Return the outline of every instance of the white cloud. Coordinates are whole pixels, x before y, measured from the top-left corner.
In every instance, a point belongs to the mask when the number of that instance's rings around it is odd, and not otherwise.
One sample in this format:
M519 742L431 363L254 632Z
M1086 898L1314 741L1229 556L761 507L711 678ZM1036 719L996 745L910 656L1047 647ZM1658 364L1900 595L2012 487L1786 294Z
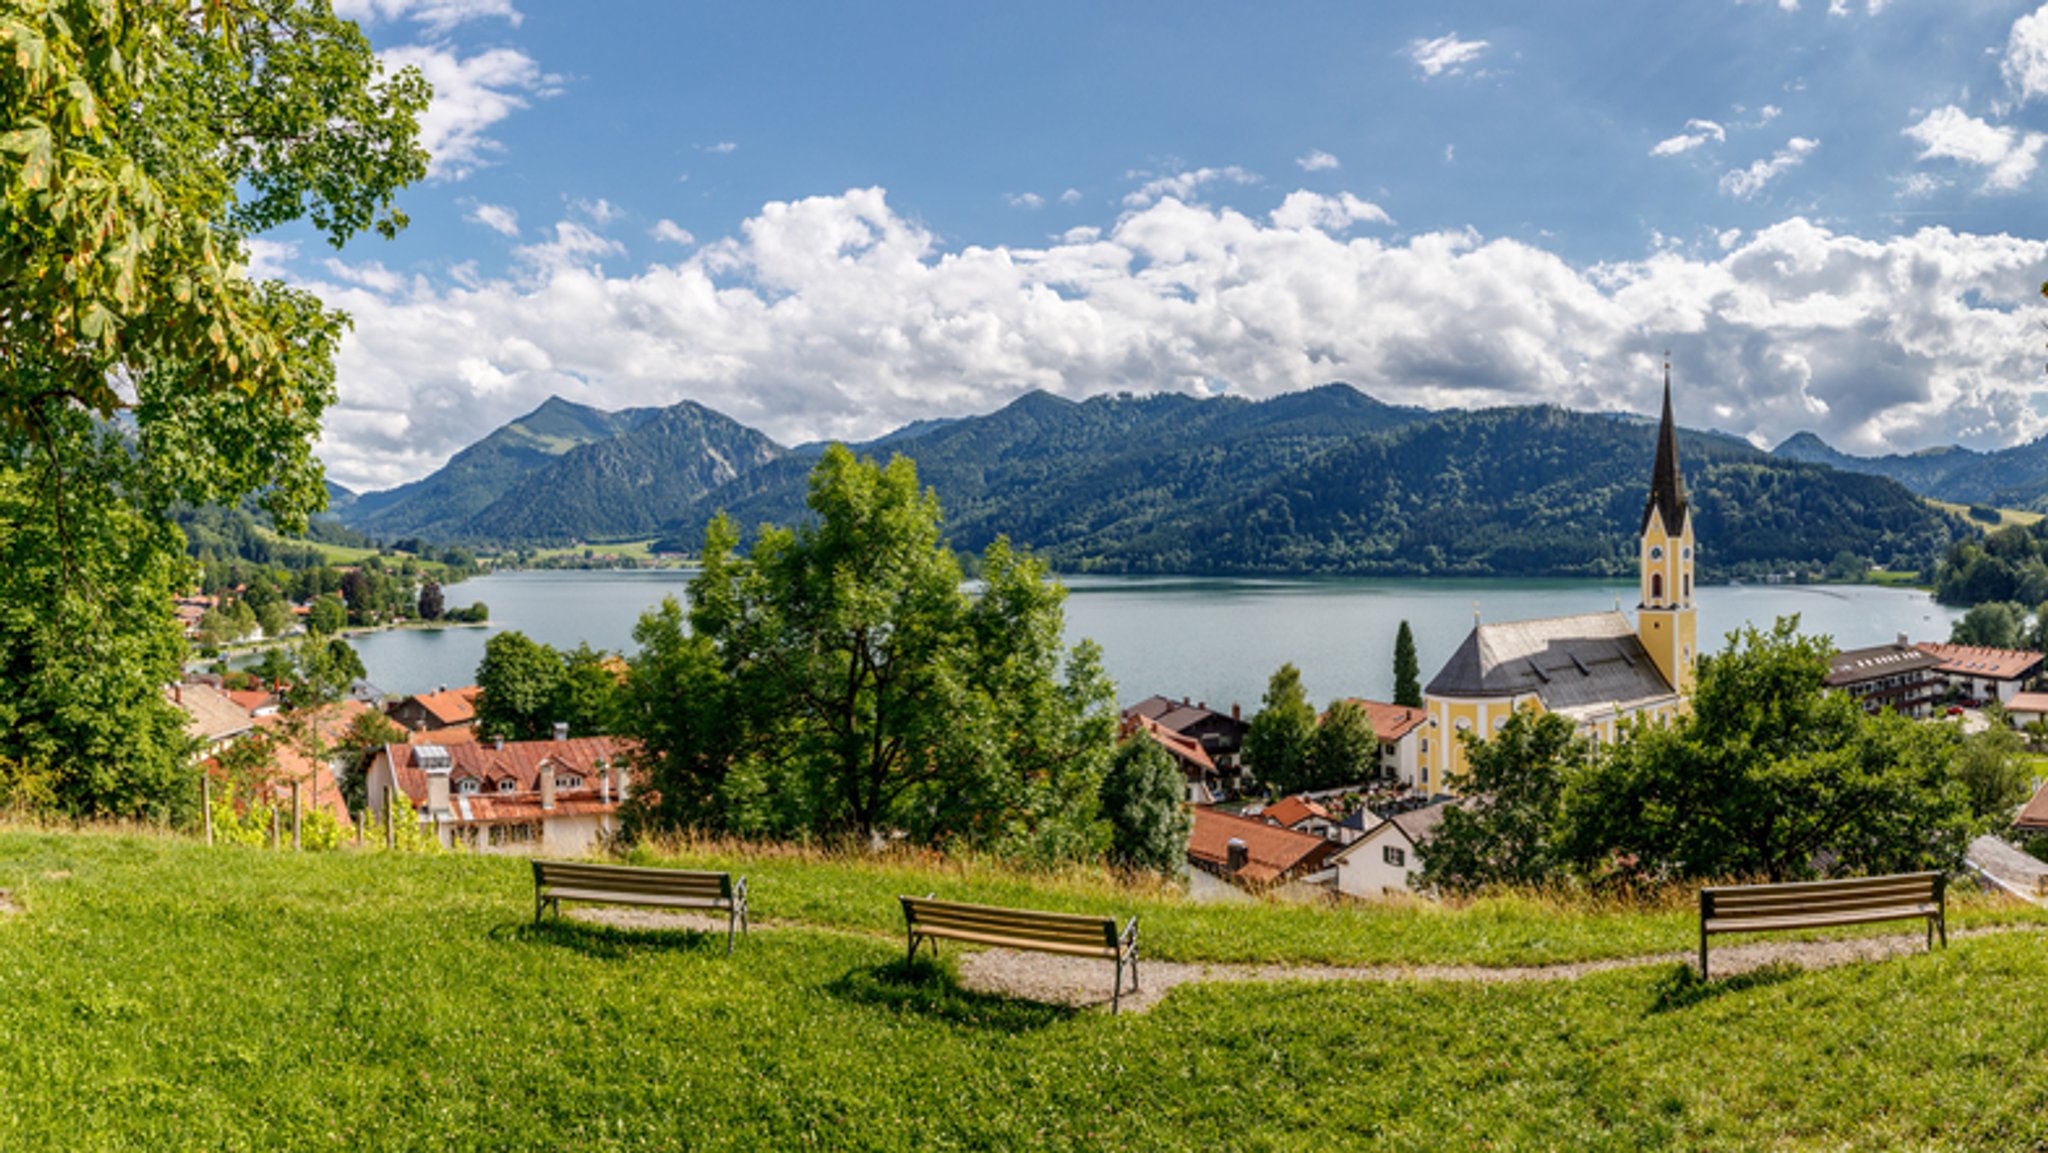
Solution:
M2048 138L2044 134L1991 125L1986 121L1969 116L1958 107L1951 105L1933 110L1919 122L1901 131L1923 146L1918 159L1951 159L1987 170L1983 190L1989 192L2008 192L2023 186L2038 167L2040 153Z
M721 141L707 146L702 146L699 150L710 153L722 155L734 153L738 146L734 141Z
M620 217L620 210L606 199L573 198L569 202L570 210L575 214L601 227Z
M246 272L251 278L259 280L282 279L287 275L289 264L298 257L298 246L296 241L280 241L257 237L244 241L247 254Z
M1392 220L1384 210L1347 192L1335 197L1299 190L1288 195L1280 207L1272 212L1270 217L1275 226L1285 229L1313 228L1328 231L1340 231L1360 222L1392 224Z
M1807 156L1819 147L1819 142L1809 138L1794 137L1768 160L1758 160L1745 169L1731 170L1723 174L1719 186L1724 193L1744 199L1751 198L1775 178L1787 171L1802 164Z
M624 255L625 249L620 243L580 223L565 220L555 223L555 239L516 248L515 253L523 263L544 275L569 267L580 268L594 267L602 256Z
M658 221L650 233L657 241L682 245L691 245L695 243L695 236L690 232L671 220L665 218Z
M1153 178L1123 198L1124 206L1138 208L1168 197L1184 201L1189 200L1202 185L1219 182L1244 185L1258 183L1261 178L1237 165L1218 168L1208 167ZM1150 175L1143 173L1131 173L1133 177Z
M2024 102L2048 93L2048 4L2016 20L2010 31L2006 52L2002 62L2002 71L2009 88Z
M1073 205L1079 202L1083 195L1078 189L1069 187L1060 194L1059 199L1062 204Z
M484 203L473 203L463 218L468 221L481 224L505 236L516 238L519 234L516 211L504 206Z
M530 96L548 96L559 89L560 78L543 73L533 59L514 48L493 48L463 59L450 48L432 45L405 45L382 52L381 58L388 68L417 67L433 87L432 103L420 119L420 142L430 153L430 175L439 179L462 180L490 162L502 146L486 135L490 128L527 104Z
M1340 165L1338 158L1327 152L1319 150L1312 150L1294 162L1305 171L1313 172L1338 169Z
M322 453L338 482L376 488L430 472L461 446L555 394L610 408L695 399L790 443L826 436L865 438L921 417L987 412L1034 387L1073 397L1105 391L1229 391L1258 398L1341 378L1387 401L1439 407L1541 402L1655 412L1661 351L1674 350L1681 413L1727 411L1722 428L1773 443L1808 426L1851 452L1885 452L1953 440L1988 448L2048 432L2032 404L2041 310L2028 289L2048 278L2048 242L1932 229L1874 240L1839 234L1799 218L1745 236L1723 235L1710 255L1683 248L1585 268L1533 245L1455 229L1390 240L1285 227L1233 211L1164 200L1039 247L945 246L873 188L765 206L732 236L620 275L595 265L617 247L570 222L514 276L440 284L337 263L314 289L356 318L339 357L341 402L329 413Z
M1428 79L1444 74L1456 75L1463 72L1466 65L1479 58L1491 46L1487 40L1462 40L1453 32L1437 38L1412 40L1407 46L1406 53Z
M1923 199L1946 187L1950 186L1950 182L1923 172L1914 172L1895 179L1894 183L1899 186L1898 196L1902 199Z
M407 20L426 25L431 32L442 33L462 23L480 19L503 19L516 28L523 18L509 0L336 0L332 7L337 15L361 24Z
M1685 132L1661 141L1651 149L1650 153L1654 158L1682 154L1711 140L1717 143L1726 142L1726 130L1717 122L1701 119L1689 119L1685 125Z
M1038 209L1043 207L1045 203L1044 198L1038 194L1029 192L1014 194L1005 194L1005 201L1011 208Z

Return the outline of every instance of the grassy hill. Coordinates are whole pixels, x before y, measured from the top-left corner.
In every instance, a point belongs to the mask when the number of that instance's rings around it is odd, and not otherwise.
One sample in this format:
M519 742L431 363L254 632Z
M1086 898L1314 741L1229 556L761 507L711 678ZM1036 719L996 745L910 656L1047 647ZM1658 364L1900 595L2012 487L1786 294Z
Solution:
M1702 986L1667 964L1544 983L1284 981L1181 986L1147 1014L1114 1017L968 992L943 967L905 970L893 895L903 891L1140 913L1148 959L1509 963L1687 948L1692 920L1680 906L1649 914L1506 899L1455 910L1199 906L1082 877L1030 878L979 865L843 862L787 853L745 858L757 911L772 923L726 959L721 943L674 930L626 931L571 923L532 928L530 872L520 859L208 850L170 837L0 831L0 974L0 1148L855 1149L1747 1148L1760 1147L2019 1148L2048 1139L2048 1080L2038 1076L2048 1034L2037 1004L2048 959L2032 932L1961 938L1947 952L1814 972L1770 970ZM1973 907L1960 923L2023 915Z

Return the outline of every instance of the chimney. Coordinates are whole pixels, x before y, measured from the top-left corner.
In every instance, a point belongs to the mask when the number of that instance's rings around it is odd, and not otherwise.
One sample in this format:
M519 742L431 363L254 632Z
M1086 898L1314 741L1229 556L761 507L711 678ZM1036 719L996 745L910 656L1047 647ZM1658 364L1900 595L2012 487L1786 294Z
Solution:
M428 815L437 818L442 814L451 812L449 770L446 766L426 769Z
M172 697L175 704L182 705L182 685L174 682L172 686Z
M546 760L541 764L539 780L540 804L543 811L553 811L556 806L556 795L555 767L552 760Z
M448 686L445 684L440 684L436 689L437 694L445 694L448 690Z
M612 789L610 772L608 767L601 758L597 764L597 772L600 782L602 803L608 807L612 801Z
M616 780L616 793L618 802L624 804L628 797L628 772L626 764L622 761L614 761L612 767Z
M556 721L553 726L553 740L557 742L566 742L569 738L569 726L566 722Z
M1231 873L1237 873L1246 867L1249 862L1248 846L1243 840L1233 837L1227 842L1227 867Z
M1242 721L1241 705L1234 701L1231 707L1232 720Z
M1900 647L1910 647L1909 633L1904 632L1897 633L1897 642Z
M493 747L495 751L503 751L505 740L501 734L493 737Z
M1207 707L1206 705L1206 701L1198 702L1196 707L1206 711Z

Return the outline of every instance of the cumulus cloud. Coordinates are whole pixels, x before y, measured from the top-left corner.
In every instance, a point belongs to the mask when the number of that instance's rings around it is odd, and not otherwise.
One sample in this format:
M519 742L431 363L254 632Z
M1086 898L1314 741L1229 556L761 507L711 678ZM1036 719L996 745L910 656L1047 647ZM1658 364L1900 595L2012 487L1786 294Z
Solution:
M1041 195L1030 192L1005 194L1005 203L1014 208L1033 209L1043 208L1046 200Z
M481 19L503 19L516 28L523 18L509 0L336 0L332 7L337 15L361 24L407 20L424 25L432 32L444 32L460 24Z
M472 203L463 219L480 224L508 237L517 237L519 233L516 211L504 206L484 203Z
M2002 61L2002 72L2009 88L2024 102L2048 93L2048 4L2016 21L2010 31L2007 48Z
M1296 164L1304 170L1311 172L1333 170L1340 167L1340 162L1337 157L1327 152L1319 150L1313 150L1296 160Z
M2008 126L1995 126L1966 114L1963 110L1951 104L1930 112L1923 120L1901 131L1922 146L1919 159L1950 159L1987 170L1982 190L1990 192L2012 191L2024 185L2038 166L2040 153L2048 138L2039 132L2024 132Z
M650 234L658 241L683 245L695 244L695 238L693 234L673 221L665 218L658 221Z
M1466 66L1484 54L1491 44L1485 40L1462 40L1453 32L1437 38L1412 40L1406 47L1406 53L1421 71L1425 78L1434 78L1442 74L1457 75L1463 72Z
M2048 432L2029 401L2038 372L2038 314L2027 288L2048 278L2048 242L1929 229L1873 241L1795 219L1700 250L1656 251L1638 260L1580 267L1534 245L1455 229L1390 240L1297 227L1168 198L1040 247L946 246L874 188L765 206L731 236L617 276L597 264L618 247L571 221L511 276L442 283L337 262L313 288L356 318L339 357L340 403L331 411L321 452L338 482L376 488L424 474L485 431L556 395L611 408L695 399L790 443L828 436L867 438L917 418L987 412L1033 388L1073 397L1118 390L1230 391L1258 398L1341 378L1387 401L1437 407L1540 402L1655 412L1662 350L1675 352L1681 418L1773 442L1805 427L1854 452L1880 452L1954 440L1987 447Z
M1673 156L1689 151L1711 140L1717 143L1726 142L1726 130L1717 122L1701 119L1691 119L1686 122L1684 132L1661 141L1651 149L1650 155L1657 157Z
M700 151L721 155L729 154L735 152L738 146L734 141L721 141L710 145L701 147Z
M1126 207L1140 208L1167 197L1185 201L1191 199L1196 191L1204 185L1219 182L1246 185L1259 183L1260 177L1235 165L1220 168L1208 167L1151 178L1138 188L1124 197L1123 202ZM1133 172L1132 177L1145 177L1151 174Z
M1069 187L1060 194L1059 199L1062 204L1071 206L1079 202L1083 195L1078 189Z
M284 278L290 265L298 257L298 244L292 241L280 241L258 237L244 241L247 255L246 271L250 277L260 280Z
M490 128L527 104L530 97L550 95L559 89L560 78L545 74L531 57L514 48L493 48L465 58L444 45L406 45L380 53L388 68L417 67L433 87L432 103L420 119L420 142L430 153L429 175L436 179L461 180L488 164L502 146L486 134Z
M1356 223L1365 222L1393 224L1391 217L1380 207L1348 193L1333 197L1302 190L1290 194L1270 217L1275 226L1285 229L1313 228L1329 231L1340 231Z
M1742 199L1752 198L1773 180L1785 172L1802 164L1808 155L1819 147L1819 142L1809 138L1794 137L1768 160L1758 160L1745 169L1735 169L1724 173L1720 181L1720 187L1723 192Z

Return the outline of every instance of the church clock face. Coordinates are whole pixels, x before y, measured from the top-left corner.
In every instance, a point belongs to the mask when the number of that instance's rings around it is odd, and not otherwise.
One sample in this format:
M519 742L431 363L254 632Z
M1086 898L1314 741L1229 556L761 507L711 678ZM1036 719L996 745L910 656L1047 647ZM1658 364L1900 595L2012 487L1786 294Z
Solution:
M1650 559L1653 561L1661 561L1663 558L1663 551L1661 546L1653 546L1650 551Z

